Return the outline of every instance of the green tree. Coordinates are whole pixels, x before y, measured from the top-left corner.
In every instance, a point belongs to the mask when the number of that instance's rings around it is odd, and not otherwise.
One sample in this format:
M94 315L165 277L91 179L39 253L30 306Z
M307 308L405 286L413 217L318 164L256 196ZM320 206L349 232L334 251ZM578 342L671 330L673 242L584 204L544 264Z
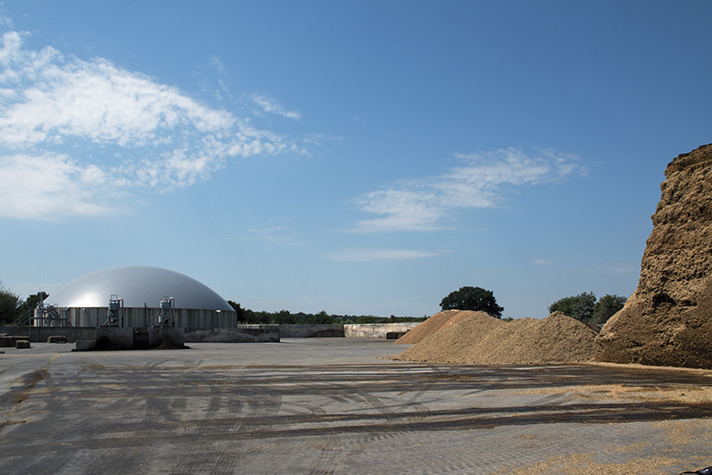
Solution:
M615 295L611 295L607 294L599 299L594 306L592 323L599 325L603 325L616 313L623 308L627 299L626 297Z
M558 311L562 312L568 316L585 323L589 323L593 320L594 306L596 302L596 297L593 292L585 293L585 292L576 296L566 297L558 300L549 306L549 314Z
M356 321L357 324L370 324L379 323L379 318L375 316L371 315L362 315L357 318Z
M584 293L575 296L565 297L556 301L549 306L549 313L560 311L567 315L584 323L591 323L599 325L603 325L609 318L623 307L627 298L616 295L606 295L597 301L594 292Z
M558 311L563 313L573 318L575 308L579 301L578 296L572 296L568 297L565 297L558 300L551 304L548 308L550 314Z
M0 322L5 323L10 323L15 321L20 316L20 312L18 307L20 303L19 295L15 294L3 286L0 281Z
M482 311L500 319L504 308L498 305L492 291L486 290L482 288L465 286L456 291L451 292L447 297L443 298L440 304L442 311L454 309L459 310L467 310Z
M270 316L266 311L255 312L248 309L246 316L247 315L249 319L249 323L262 324L270 324L271 320Z
M228 304L234 309L237 315L237 321L240 322L244 321L246 310L241 308L240 304L231 300L227 300Z
M573 318L574 318L584 323L590 323L593 318L594 308L596 301L596 295L592 292L587 293L583 292L578 297L578 303L575 305Z
M243 309L240 304L235 302L229 299L228 302L233 308L236 312L237 316L237 322L247 324L270 324L270 316L265 312L256 312L250 309Z
M271 323L276 324L294 324L298 323L296 316L292 314L287 310L284 309L279 312L274 314L270 320Z
M334 324L334 319L323 310L317 314L312 316L308 321L309 324Z
M20 315L26 315L34 311L37 307L39 303L47 299L50 295L45 292L41 291L28 297L25 301L19 305L18 310Z

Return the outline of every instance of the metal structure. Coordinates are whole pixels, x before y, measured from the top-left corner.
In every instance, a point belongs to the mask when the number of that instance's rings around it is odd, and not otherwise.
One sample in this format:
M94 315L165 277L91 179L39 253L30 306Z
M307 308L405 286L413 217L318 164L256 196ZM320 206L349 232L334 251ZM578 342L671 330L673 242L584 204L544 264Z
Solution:
M46 304L42 300L38 305L34 312L34 317L30 319L32 326L57 327L65 327L72 326L70 319L62 309L52 305Z
M117 294L112 294L108 304L109 311L107 317L107 323L109 324L104 326L112 326L117 327L119 326L119 322L121 310L124 305L123 299L120 299Z
M160 300L160 314L158 320L159 326L165 327L169 327L173 325L173 311L175 306L173 297L164 297Z

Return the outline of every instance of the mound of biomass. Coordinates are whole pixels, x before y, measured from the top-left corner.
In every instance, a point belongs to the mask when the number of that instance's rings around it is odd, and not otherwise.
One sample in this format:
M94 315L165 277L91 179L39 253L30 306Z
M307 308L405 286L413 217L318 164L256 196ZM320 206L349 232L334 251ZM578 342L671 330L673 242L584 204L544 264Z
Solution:
M394 343L413 344L420 342L425 338L443 329L460 322L472 316L479 315L490 316L484 312L461 310L447 310L438 313L432 316L406 333L404 336L394 341Z
M473 316L431 335L395 357L396 360L444 363L473 364L532 364L577 363L590 361L595 353L595 332L586 325L559 312L555 312L543 320L528 318L507 322L497 319L486 314Z
M598 348L595 359L604 362L686 367L712 369L712 353L709 348L712 337L712 143L675 158L667 167L665 173L666 179L661 185L661 199L652 218L654 227L647 241L641 264L641 271L638 287L622 309L605 324L597 340Z

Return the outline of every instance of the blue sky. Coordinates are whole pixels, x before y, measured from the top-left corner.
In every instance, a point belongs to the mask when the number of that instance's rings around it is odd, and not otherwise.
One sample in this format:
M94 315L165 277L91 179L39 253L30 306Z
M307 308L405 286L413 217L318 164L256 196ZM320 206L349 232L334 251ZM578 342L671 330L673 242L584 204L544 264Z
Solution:
M122 2L5 0L0 11L0 241L0 281L23 298L41 287L49 293L89 272L122 265L153 265L184 273L253 310L423 316L438 312L441 298L464 285L492 289L506 316L544 318L552 301L583 292L629 296L635 289L665 167L676 156L712 141L712 29L712 3L705 1L490 1L304 1Z

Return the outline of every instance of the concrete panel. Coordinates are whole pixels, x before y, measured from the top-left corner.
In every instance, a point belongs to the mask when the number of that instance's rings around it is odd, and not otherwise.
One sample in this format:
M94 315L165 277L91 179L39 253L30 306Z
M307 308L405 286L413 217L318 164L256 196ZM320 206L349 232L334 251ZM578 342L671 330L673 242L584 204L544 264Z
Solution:
M404 333L416 327L421 322L411 322L409 323L377 324L348 324L344 325L344 336L347 338L379 338L386 339L388 333L392 333L396 332L400 333Z
M73 343L79 340L96 340L96 328L76 327L32 327L31 334L31 342L46 342L49 337L58 336L62 336L66 338L69 343Z
M29 331L28 327L25 325L20 327L4 326L0 326L0 336L18 336L22 337L26 339L28 338ZM0 342L0 346L4 346L2 342ZM14 342L13 344L10 346L14 346Z
M344 337L344 325L338 324L316 324L312 325L306 324L283 324L279 326L280 338L287 338L338 337Z

